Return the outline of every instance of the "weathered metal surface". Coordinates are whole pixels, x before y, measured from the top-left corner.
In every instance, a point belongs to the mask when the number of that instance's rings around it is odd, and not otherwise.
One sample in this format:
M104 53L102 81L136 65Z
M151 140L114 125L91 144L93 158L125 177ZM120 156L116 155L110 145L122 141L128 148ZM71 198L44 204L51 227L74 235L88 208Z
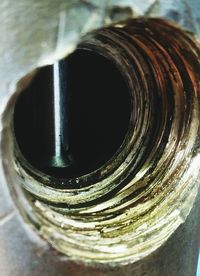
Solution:
M15 85L16 81L34 68L43 65L51 63L58 57L62 57L73 50L81 34L109 23L113 20L124 19L132 12L133 16L143 15L154 16L162 16L174 20L198 35L200 31L200 4L199 0L189 1L165 1L51 1L22 1L2 0L0 4L1 17L0 22L1 45L0 50L1 59L0 64L0 86L1 92L0 105L2 113ZM197 256L197 251L199 236L198 204L194 208L186 222L179 228L171 239L162 248L142 262L132 266L115 269L101 268L89 268L69 262L63 257L57 256L56 252L48 248L46 244L36 238L32 240L34 235L28 235L24 229L23 224L11 200L6 186L6 182L1 169L0 174L1 183L0 188L1 192L0 197L0 273L4 276L60 275L72 274L76 275L133 275L184 275L195 275L194 269ZM123 7L122 11L117 7Z
M199 238L199 230L200 224L198 219L200 204L199 197L190 215L186 221L166 244L156 252L143 260L133 265L119 267L115 268L95 267L89 267L69 261L68 261L66 257L60 256L53 250L44 243L38 242L36 236L34 240L31 233L31 240L26 228L25 230L22 226L22 222L18 215L14 214L8 218L7 222L1 224L0 233L1 238L0 241L0 260L1 266L0 271L2 276L36 276L40 275L45 276L63 276L67 275L82 276L90 275L99 276L126 276L135 275L158 276L162 275L167 276L196 276L196 270Z

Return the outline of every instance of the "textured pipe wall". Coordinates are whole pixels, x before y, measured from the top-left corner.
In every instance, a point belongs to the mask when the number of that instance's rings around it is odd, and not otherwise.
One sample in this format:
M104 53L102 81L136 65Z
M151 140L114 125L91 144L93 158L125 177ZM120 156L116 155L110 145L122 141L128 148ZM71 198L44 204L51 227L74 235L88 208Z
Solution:
M162 16L174 20L198 35L200 34L200 0L176 1L166 0L160 1L148 0L144 1L138 0L113 0L108 1L104 0L83 1L70 0L66 1L60 0L55 1L47 0L20 0L16 1L10 0L0 0L0 35L1 39L0 48L0 113L2 114L6 104L11 95L17 80L36 67L51 63L57 58L71 52L82 34L88 31L117 20L132 16L146 15L151 16ZM46 276L61 275L142 275L159 276L157 275L186 276L195 275L195 269L197 262L197 256L199 240L199 203L198 199L186 222L180 227L162 248L141 262L131 266L114 269L85 267L68 261L65 257L60 256L26 228L18 214L8 193L1 167L0 168L0 276L32 276L41 275Z

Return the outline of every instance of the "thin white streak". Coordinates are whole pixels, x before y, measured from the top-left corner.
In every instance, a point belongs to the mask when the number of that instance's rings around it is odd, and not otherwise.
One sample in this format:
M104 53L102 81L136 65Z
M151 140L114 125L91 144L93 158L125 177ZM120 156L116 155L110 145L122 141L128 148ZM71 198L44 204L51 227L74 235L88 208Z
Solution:
M0 227L1 227L7 223L8 221L12 219L12 218L15 214L15 210L11 210L10 212L6 214L2 217L0 219Z
M60 95L60 82L59 67L59 63L57 60L54 64L53 69L54 88L54 124L55 133L54 131L55 139L55 155L56 157L60 157L61 155L61 123L60 104L60 100L61 102Z
M56 53L60 52L63 46L63 44L62 46L64 40L65 34L66 17L66 15L65 11L61 11L59 15L58 28L57 38L56 47Z

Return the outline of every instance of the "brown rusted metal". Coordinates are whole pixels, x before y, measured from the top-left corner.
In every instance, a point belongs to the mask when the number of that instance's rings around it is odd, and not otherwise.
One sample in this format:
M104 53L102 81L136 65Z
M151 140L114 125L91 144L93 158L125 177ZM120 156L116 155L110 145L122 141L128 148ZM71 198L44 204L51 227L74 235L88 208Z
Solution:
M112 239L116 233L120 239L120 243L125 244L123 237L125 234L124 229L132 230L131 235L136 233L135 228L129 227L140 223L142 227L138 229L140 237L135 244L136 248L151 239L147 231L154 221L155 229L155 247L143 248L146 253L146 258L142 254L136 263L120 267L122 264L136 261L135 255L131 251L135 249L130 245L130 259L123 258L123 262L118 259L118 263L104 256L104 260L111 265L117 265L117 269L98 265L93 268L75 264L56 253L52 250L46 248L44 243L37 243L35 239L31 242L32 235L28 236L22 227L23 223L16 214L12 211L13 207L5 187L6 200L1 194L2 200L1 209L2 213L1 228L1 257L1 268L3 275L8 276L11 272L15 275L50 275L71 273L74 275L137 275L195 275L197 255L198 254L199 234L198 198L196 198L196 206L194 203L198 188L198 181L195 182L198 172L198 141L192 139L197 136L189 134L196 132L199 118L198 113L198 109L195 104L198 100L198 93L193 93L198 91L199 68L198 53L198 42L189 34L183 32L170 24L166 24L166 30L159 32L159 28L142 30L143 35L137 34L133 35L134 44L141 50L143 54L148 51L148 58L141 63L149 69L149 58L154 65L151 69L161 71L165 81L157 78L160 74L155 73L155 86L165 83L166 87L162 86L158 89L161 93L166 89L170 92L168 84L173 84L172 94L177 96L177 103L179 103L178 99L183 103L174 107L171 103L175 102L173 97L172 101L168 99L164 99L162 94L163 104L168 103L168 108L179 110L176 117L171 118L171 124L179 118L179 123L173 136L177 152L172 152L174 148L172 146L170 154L177 157L170 159L178 164L182 161L181 166L178 166L176 172L170 176L166 173L164 177L170 177L164 186L157 182L158 185L152 185L152 191L149 184L141 183L143 191L140 191L138 201L138 214L134 213L135 218L142 213L143 206L148 206L148 202L158 199L154 210L158 211L155 221L152 216L152 212L149 212L148 225L142 225L143 219L132 221L126 225L130 216L132 210L136 210L134 203L130 204L130 208L126 207L128 211L123 213L127 216L119 220L119 225L122 226L122 234L115 229L116 224L110 224L111 228L104 226L101 232L95 222L94 229L90 228L97 235L105 240L108 238ZM57 243L59 236L56 236L57 242L54 237L55 232L49 231L53 224L53 230L60 232L62 227L69 232L75 230L73 240L76 245L76 232L79 227L79 234L84 236L82 229L78 224L67 229L65 222L61 221L59 216L51 217L53 207L56 213L60 212L60 208L53 206L52 201L56 201L57 197L48 198L48 209L50 205L50 210L45 210L46 206L40 199L45 195L40 192L38 201L35 198L35 189L31 189L28 182L32 178L25 175L23 170L19 171L17 167L22 165L22 160L16 165L13 155L13 134L10 128L11 112L13 110L16 94L10 101L4 114L3 125L3 132L4 138L2 146L2 151L4 158L4 166L9 174L6 176L8 181L15 188L11 188L11 193L25 219L38 227L38 231L44 236L60 250L68 253L71 247L60 249L63 245ZM53 45L51 51L45 46L44 52L40 51L29 51L33 54L34 58L29 55L19 55L9 50L9 60L14 64L12 68L2 62L2 68L10 68L2 77L5 81L2 85L2 97L6 95L1 103L1 110L4 111L6 102L11 96L8 91L14 92L13 87L9 88L6 85L12 81L15 82L29 70L41 64L51 63L56 59L51 55L54 53ZM109 212L111 208L106 206L104 210L96 204L93 205L98 209L93 209L90 206L82 209L81 213L73 208L71 210L76 216L83 215L85 218L84 225L89 224L91 220L99 212L100 216L106 214L107 218L111 219ZM107 33L111 32L113 36L122 37L126 36L128 31L123 24L119 25L106 30L99 31L99 35L106 37ZM125 197L123 198L118 196L109 202L117 209L116 216L118 219L123 212L121 207L125 202ZM90 35L84 42L86 47L91 47L95 50L94 44L102 48L102 41L97 37L92 41L90 41ZM159 1L149 9L148 14L154 14L160 4ZM101 240L97 238L97 242L90 243L92 250L97 249ZM80 248L84 249L88 237L86 234L83 246L79 243L76 249L80 252ZM71 205L75 197L79 196L75 193L69 195L68 200ZM151 118L161 120L154 115L152 109L148 109L147 112ZM116 256L110 247L106 253L105 256ZM158 233L162 228L158 223L164 221L166 229L163 226L163 235ZM65 50L60 48L55 56L63 56ZM167 146L168 137L163 135L163 147ZM40 39L34 39L33 47L36 45L42 45ZM10 48L14 49L12 42L16 41L16 37L8 41ZM164 162L160 169L165 169L170 171L170 167ZM27 202L22 192L24 188L28 190ZM165 125L168 112L163 116L161 122ZM23 177L18 183L18 178L15 174L17 169L17 175L23 175ZM25 31L21 38L24 43L27 34ZM156 43L157 38L160 38L161 49ZM131 58L135 59L139 51L135 51ZM152 126L147 127L148 132L152 128L152 132L157 131ZM186 137L185 144L184 139L179 143L177 142L180 137ZM61 202L65 201L65 195L60 194ZM171 35L167 34L167 28L175 30L170 32ZM115 44L119 44L121 39L114 39ZM72 254L74 259L80 259L77 254ZM192 21L184 21L188 27ZM135 200L132 193L128 199ZM30 198L33 198L33 206L30 205ZM99 263L99 259L94 258L92 253L95 263ZM2 185L6 182L2 174ZM123 55L126 50L119 52L124 59ZM143 74L143 80L146 80L147 75ZM153 36L154 32L158 32L156 38ZM64 38L59 45L64 44ZM115 195L120 195L119 189ZM88 261L83 256L82 261ZM113 247L118 248L115 242ZM150 43L145 42L151 38ZM188 170L188 175L183 176ZM52 180L47 179L47 184ZM92 210L91 215L87 210ZM102 224L97 219L98 225ZM68 217L72 217L69 211ZM7 56L3 55L4 61ZM126 62L125 67L130 65ZM31 42L27 48L30 49ZM188 211L194 206L191 212ZM121 254L124 249L121 247ZM157 115L160 110L156 110ZM173 182L176 177L177 182ZM146 191L146 195L141 194ZM65 206L65 210L70 209ZM12 229L17 229L14 233ZM143 120L144 125L147 121ZM138 21L139 25L143 23ZM23 183L23 189L20 188ZM80 196L79 201L82 204ZM167 203L163 209L164 203ZM151 141L150 137L146 137ZM168 158L165 162L169 162ZM148 165L145 169L149 169ZM119 197L121 201L117 201ZM169 215L171 210L171 218ZM126 191L125 185L123 188ZM127 201L128 204L132 201ZM173 129L172 126L169 131ZM192 30L197 33L198 31Z
M84 176L68 179L62 179L62 190L52 186L54 179L35 169L24 159L15 141L12 127L6 129L3 134L3 142L4 166L12 194L18 195L14 197L22 214L54 248L75 260L80 260L87 263L97 264L122 265L135 262L147 256L163 245L174 232L186 219L193 205L199 186L198 178L199 174L199 87L200 55L198 42L193 36L170 23L160 19L148 19L141 18L120 23L87 35L77 48L91 50L103 55L116 65L127 82L132 100L132 112L129 130L123 146L110 161L96 171ZM5 115L5 121L12 125L12 115L15 101L13 100ZM67 189L68 185L77 186L72 184L77 182L80 188ZM21 189L26 191L21 199ZM5 162L10 162L8 167Z

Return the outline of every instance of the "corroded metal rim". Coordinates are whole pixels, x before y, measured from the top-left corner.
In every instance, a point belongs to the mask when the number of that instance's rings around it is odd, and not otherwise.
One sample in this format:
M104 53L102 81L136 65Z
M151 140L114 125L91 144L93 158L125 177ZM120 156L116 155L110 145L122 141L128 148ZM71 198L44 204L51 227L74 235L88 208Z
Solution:
M136 261L152 252L164 242L186 218L191 208L199 186L198 181L200 164L199 147L199 108L200 52L199 45L192 35L188 34L172 24L160 19L135 19L90 33L83 40L79 47L99 53L112 60L123 74L128 84L132 99L132 111L131 124L125 145L119 154L119 159L116 163L112 162L101 168L101 177L97 179L86 177L87 186L77 189L57 189L45 184L51 179L43 175L39 180L26 168L17 154L11 126L4 127L3 142L4 165L11 191L23 216L36 227L41 235L60 251L75 259L92 262L115 264L123 264ZM12 121L13 104L5 115Z

